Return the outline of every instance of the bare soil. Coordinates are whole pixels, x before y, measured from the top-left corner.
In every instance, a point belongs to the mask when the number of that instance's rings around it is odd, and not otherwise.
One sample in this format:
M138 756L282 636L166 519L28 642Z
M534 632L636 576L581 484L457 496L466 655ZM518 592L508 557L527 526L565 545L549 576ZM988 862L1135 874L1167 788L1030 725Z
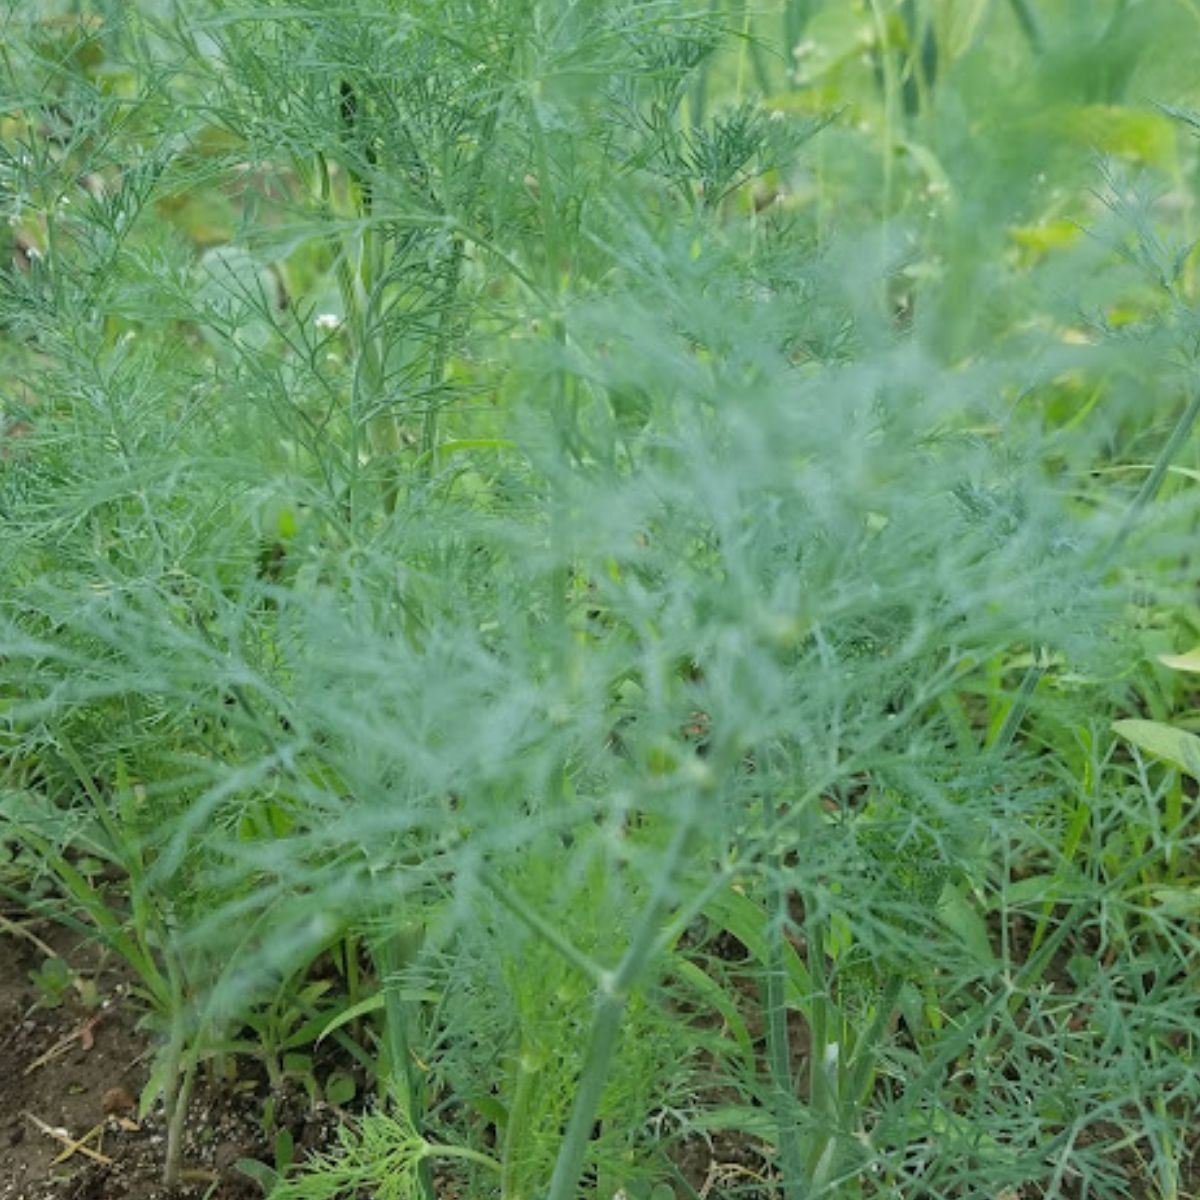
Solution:
M193 1098L185 1144L186 1185L166 1190L161 1181L165 1132L160 1109L139 1117L136 1103L150 1071L154 1039L138 1025L142 1014L118 965L71 932L49 925L21 925L21 936L0 932L0 1200L222 1200L256 1200L263 1191L234 1165L242 1158L273 1159L261 1123L264 1098L252 1082ZM298 1104L289 1121L298 1148L326 1141L335 1117ZM50 955L62 960L77 982L58 1003L30 975L41 971Z
M268 1091L264 1082L244 1078L193 1097L185 1139L186 1183L172 1190L161 1184L165 1131L160 1108L140 1116L136 1104L150 1072L155 1039L140 1024L143 1014L120 965L84 939L57 925L10 921L0 913L0 1200L261 1200L261 1188L236 1167L240 1160L273 1161L272 1146L261 1122ZM693 1137L672 1146L671 1158L694 1192L704 1197L772 1195L773 1165L767 1148L745 1135L716 1134L708 1138ZM332 1143L340 1113L296 1095L274 1097L279 1125L291 1132L298 1158ZM1158 1193L1145 1183L1142 1165L1127 1147L1113 1153L1130 1178L1130 1196L1151 1200ZM1198 1138L1185 1165L1182 1199L1200 1198L1200 1142ZM34 980L51 958L66 966L71 983L61 995ZM437 1179L437 1191L448 1199L464 1195L457 1180ZM743 955L733 944L714 947L724 958L736 964ZM796 1030L801 1060L807 1057L802 1028ZM1027 1192L1018 1200L1037 1200ZM1121 1130L1113 1129L1114 1148Z

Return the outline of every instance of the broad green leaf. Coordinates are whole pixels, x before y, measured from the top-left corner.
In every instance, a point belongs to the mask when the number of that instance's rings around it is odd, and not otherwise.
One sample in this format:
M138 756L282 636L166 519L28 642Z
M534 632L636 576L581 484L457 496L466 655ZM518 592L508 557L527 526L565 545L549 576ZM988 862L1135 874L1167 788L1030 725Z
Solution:
M1200 673L1200 647L1197 647L1180 655L1158 655L1158 661L1169 668L1179 671L1191 673Z
M755 1068L755 1056L751 1037L737 1006L716 981L695 964L683 958L676 958L673 969L680 979L697 993L701 1000L720 1014L742 1054L744 1063L752 1073Z
M976 38L980 26L990 7L991 0L936 0L933 11L933 17L939 56L950 62L960 57L970 49Z
M509 1108L494 1096L481 1094L466 1097L467 1103L481 1116L487 1121L493 1123L500 1128L505 1128L509 1119Z
M164 1046L155 1057L149 1076L139 1095L138 1110L138 1120L145 1120L156 1100L165 1093L170 1071L171 1057Z
M1151 894L1162 913L1168 917L1189 920L1193 920L1200 915L1200 885L1187 885L1155 888Z
M944 925L959 937L966 949L983 965L994 965L996 960L983 918L958 887L948 883L943 890L938 906L938 915Z
M1062 132L1069 138L1094 150L1143 164L1169 169L1173 164L1176 152L1176 133L1171 121L1160 112L1110 105L1085 105L1066 109L1060 115Z
M314 1061L312 1055L299 1053L290 1053L283 1056L282 1060L284 1071L303 1076L311 1076L314 1069Z
M354 1078L348 1073L344 1071L334 1071L328 1077L325 1084L325 1098L328 1103L338 1106L343 1106L349 1103L355 1096L357 1089Z
M1054 899L1062 884L1061 878L1053 874L1041 873L1012 882L1006 889L1006 900L1011 905L1035 904Z
M234 1163L235 1169L258 1184L265 1195L269 1195L275 1187L279 1179L278 1173L274 1169L259 1161L248 1158L241 1158Z
M289 1129L283 1128L276 1133L274 1149L276 1168L280 1173L284 1173L291 1164L294 1158L295 1148L293 1136Z
M385 999L382 993L376 993L357 1003L345 1009L328 1022L316 1040L318 1043L331 1033L361 1016L379 1011L384 1007Z
M1014 243L1022 249L1029 251L1036 257L1040 257L1048 252L1071 245L1082 235L1083 229L1077 222L1058 219L1035 225L1013 227L1009 232Z
M1161 722L1131 719L1114 722L1112 727L1115 732L1141 750L1163 760L1195 778L1200 778L1200 737Z
M334 1031L362 1016L382 1010L385 1005L384 993L376 993L336 1014L324 1027L315 1041L320 1042ZM441 998L436 991L401 989L398 994L404 1002L435 1003Z
M949 175L936 155L925 145L911 141L899 142L898 148L908 154L925 177L931 189L935 189L940 196L953 197L953 188Z
M738 939L758 962L766 964L768 957L767 934L768 914L757 903L730 887L712 899L704 907L704 915ZM784 963L787 975L785 987L787 1005L807 1014L813 990L810 976L794 947L785 941L784 950Z
M699 1131L711 1131L732 1130L768 1139L774 1137L777 1131L775 1118L767 1108L729 1104L720 1106L689 1116L688 1129Z
M235 336L246 344L262 348L272 337L271 313L282 303L279 284L271 269L243 248L233 245L222 245L206 251L201 257L196 269L196 292L208 321L225 333L207 335L220 343L226 335Z

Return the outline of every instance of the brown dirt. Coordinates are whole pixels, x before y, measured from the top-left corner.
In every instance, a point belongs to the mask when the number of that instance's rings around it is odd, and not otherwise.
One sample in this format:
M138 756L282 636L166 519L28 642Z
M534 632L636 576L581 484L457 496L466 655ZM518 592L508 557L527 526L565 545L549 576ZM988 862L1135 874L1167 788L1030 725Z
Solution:
M184 1155L190 1182L169 1192L161 1183L165 1131L160 1109L140 1119L134 1106L149 1073L154 1042L138 1025L141 1013L117 964L70 932L53 926L25 927L25 937L0 932L0 1200L238 1200L256 1200L262 1191L233 1165L242 1157L272 1160L261 1125L263 1097L255 1085L226 1089L219 1095L198 1094L191 1105ZM334 1114L292 1105L294 1119L289 1121L297 1146L310 1146L327 1138ZM77 984L55 1005L30 977L47 963L47 949L68 966ZM88 1136L86 1147L107 1161L100 1161L81 1149L70 1152L70 1142ZM45 940L41 949L27 936Z
M234 1166L245 1157L269 1163L273 1157L261 1121L266 1088L250 1079L194 1097L185 1144L185 1164L191 1174L187 1185L168 1191L161 1182L165 1130L160 1109L140 1119L132 1106L148 1078L154 1040L138 1025L142 1014L120 965L68 930L50 924L21 926L22 937L3 930L14 922L0 920L0 1200L259 1200L262 1191ZM769 1153L755 1138L717 1133L710 1138L692 1137L671 1148L675 1165L694 1191L704 1196L772 1194L773 1166ZM282 1121L293 1135L298 1154L330 1143L338 1113L325 1107L312 1110L301 1096L277 1097ZM65 964L74 983L57 1004L30 977L45 967L48 952ZM1185 1196L1200 1196L1200 1141L1185 1167ZM734 966L744 955L731 944L711 947ZM451 1180L440 1180L439 1195L462 1195ZM85 1147L107 1160L98 1161L69 1143L86 1138ZM1137 1162L1128 1162L1131 1180L1138 1175Z

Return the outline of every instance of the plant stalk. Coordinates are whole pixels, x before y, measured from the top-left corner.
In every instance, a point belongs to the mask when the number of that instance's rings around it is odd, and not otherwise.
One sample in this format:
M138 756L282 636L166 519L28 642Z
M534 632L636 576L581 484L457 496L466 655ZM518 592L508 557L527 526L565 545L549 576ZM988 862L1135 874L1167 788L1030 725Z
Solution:
M521 1046L517 1059L517 1078L505 1128L501 1161L501 1200L519 1200L517 1185L518 1154L526 1128L526 1123L535 1085L541 1073L534 1056L530 1054L527 1047Z
M168 1122L163 1181L165 1187L170 1188L180 1183L182 1172L183 1134L195 1077L195 1063L189 1060L183 1071L178 1090L173 1093L171 1107L167 1110Z
M568 1125L556 1159L546 1200L575 1200L578 1194L578 1184L596 1116L619 1040L621 1023L629 993L652 957L663 915L670 902L674 886L674 877L690 840L694 815L688 814L679 824L665 858L661 875L640 916L626 951L616 969L603 978L593 1018L585 1060Z
M766 989L768 1061L775 1110L776 1132L783 1177L782 1182L784 1200L805 1200L808 1191L804 1174L803 1153L797 1128L795 1086L791 1069L791 1049L787 1021L786 988L787 973L784 958L784 940L787 921L787 890L778 882L783 868L782 854L775 854L771 864L773 881L768 902L774 914L767 924L767 958ZM774 824L776 817L774 801L768 790L763 799L763 810L768 824Z
M1021 30L1033 51L1039 55L1044 51L1044 39L1039 20L1029 0L1009 0L1015 18Z

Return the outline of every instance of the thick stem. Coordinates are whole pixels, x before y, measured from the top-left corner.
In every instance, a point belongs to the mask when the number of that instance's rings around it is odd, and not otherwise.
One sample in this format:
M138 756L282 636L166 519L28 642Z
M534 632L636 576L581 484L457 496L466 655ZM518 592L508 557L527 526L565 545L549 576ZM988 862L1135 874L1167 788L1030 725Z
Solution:
M1029 0L1010 0L1010 4L1018 24L1034 52L1038 54L1042 53L1044 46L1044 40L1039 21Z
M880 0L870 0L870 7L873 19L884 95L884 136L882 140L882 174L883 192L882 205L885 218L892 216L894 163L900 100L900 87L886 15Z
M695 80L691 94L689 118L693 128L702 125L705 117L708 98L708 78L709 72L708 61L704 60L696 67ZM710 0L707 18L711 21L716 18L721 4L721 0ZM738 81L738 97L741 98L741 56L739 56Z
M783 867L782 854L772 854L772 883L768 902L774 913L767 927L766 1001L767 1017L768 1060L775 1111L776 1133L780 1156L784 1200L804 1200L808 1192L804 1170L803 1155L796 1120L796 1099L791 1067L791 1049L787 1021L786 988L787 976L784 953L785 930L788 918L786 889L778 882ZM773 825L777 816L773 799L768 790L763 801L763 812L768 824Z
M828 980L825 967L825 944L823 918L819 917L808 921L809 971L813 989L810 1020L810 1103L816 1126L807 1161L806 1171L809 1181L814 1180L828 1162L836 1128L836 1095L830 1081L830 1072L837 1068L838 1043L829 1036Z
M163 1182L166 1187L175 1187L180 1180L182 1118L180 1114L186 1111L190 1082L190 1073L184 1062L186 1042L183 974L172 957L168 956L165 962L169 992L169 1029L164 1076L163 1105L168 1128L168 1137L164 1162Z
M1176 455L1188 438L1200 414L1200 388L1197 388L1187 407L1163 447L1146 479L1131 503L1126 515L1103 556L1101 565L1107 565L1134 530L1143 511L1155 497Z
M501 1200L519 1200L517 1185L518 1156L525 1131L526 1121L536 1082L541 1073L537 1058L523 1046L519 1051L517 1063L517 1078L505 1128L501 1165Z
M796 47L802 39L811 15L812 0L785 0L782 13L784 62L789 64L793 62L793 55Z
M609 991L598 1001L592 1025L586 1059L568 1125L557 1156L549 1188L548 1200L570 1200L577 1195L577 1186L601 1097L608 1080L612 1060L618 1043L626 996L618 991Z
M573 1200L578 1194L578 1184L596 1116L619 1040L621 1023L630 989L645 969L654 949L663 915L670 902L674 887L674 876L690 839L693 817L689 814L682 819L665 858L660 879L641 914L625 953L615 971L603 979L593 1018L586 1057L568 1125L557 1156L546 1200Z
M195 1064L189 1055L189 1060L182 1070L181 1077L176 1073L176 1083L169 1086L169 1096L165 1106L167 1121L167 1137L163 1181L165 1187L170 1188L177 1186L181 1179L183 1136L195 1074Z

